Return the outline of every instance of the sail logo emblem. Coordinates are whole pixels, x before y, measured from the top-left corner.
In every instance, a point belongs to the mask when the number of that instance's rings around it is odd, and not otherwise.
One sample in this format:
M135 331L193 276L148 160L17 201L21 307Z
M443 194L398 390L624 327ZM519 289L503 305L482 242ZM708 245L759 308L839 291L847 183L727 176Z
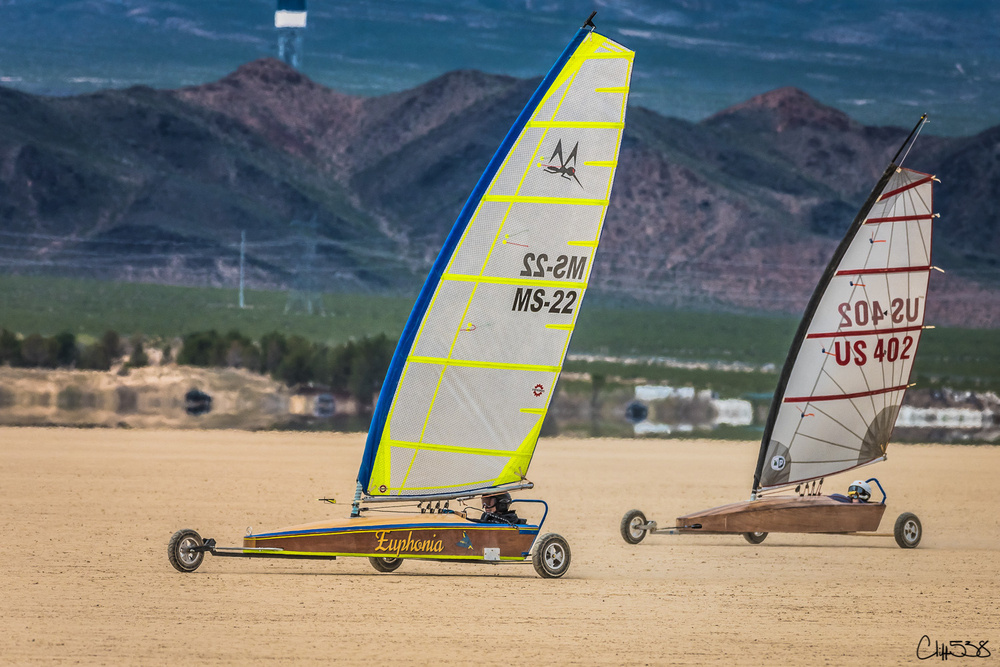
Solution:
M579 142L576 143L568 156L564 157L561 140L559 140L551 156L543 159L547 159L550 163L538 163L547 173L556 174L560 174L562 178L569 180L575 180L582 189L582 184L576 174L576 167Z
M457 544L457 546L465 548L469 550L473 550L473 547L470 539L465 531L463 531L463 536L461 540Z
M777 455L772 458L770 466L773 470L778 471L783 470L786 465L786 460L784 456L780 455Z
M387 490L386 484L385 486L384 484L379 486L379 492L381 493L385 493Z
M541 396L544 391L544 386L541 384L536 384L533 389L532 392L535 397Z

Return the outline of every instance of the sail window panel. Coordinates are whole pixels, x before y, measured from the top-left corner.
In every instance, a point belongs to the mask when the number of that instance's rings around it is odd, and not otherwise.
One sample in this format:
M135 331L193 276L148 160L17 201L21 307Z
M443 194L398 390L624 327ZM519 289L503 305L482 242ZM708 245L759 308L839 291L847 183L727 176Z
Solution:
M463 325L463 316L475 286L473 283L460 281L442 281L439 285L432 304L425 316L411 355L422 357L448 357L458 331Z
M518 194L518 189L526 172L533 165L537 164L539 144L545 136L546 128L533 128L529 127L524 130L512 149L504 163L491 184L486 194L487 197L507 197Z
M572 325L583 291L545 287L517 286L485 283L480 285L470 305L466 319L476 329L461 332L458 337L451 358L492 363L561 366L569 332L564 329L549 328L545 325ZM539 307L538 313L530 310L535 306Z
M398 389L391 411L389 434L395 440L413 442L420 441L422 430L443 370L443 365L435 364L418 363L410 361L406 366L404 375Z
M585 60L581 65L554 119L561 122L622 122L624 92L603 92L595 94L595 90L602 88L620 88L628 85L630 61L624 58L607 59L607 58Z
M517 192L519 196L590 200L594 202L607 201L613 170L606 166L587 164L614 162L617 157L620 130L612 128L551 128L542 140L537 157L525 176L522 186Z
M586 281L594 248L568 244L596 242L605 209L599 206L577 206L556 204L516 203L512 207L497 244L482 274L491 277L534 278L550 280ZM586 260L586 275L580 276L579 267ZM561 257L567 257L565 266L558 266ZM541 255L545 255L545 260L539 261Z
M396 489L401 486L413 461L417 450L401 447L390 447L390 480L389 484L390 488Z
M451 446L481 448L514 452L518 448L541 417L539 414L520 411L524 408L537 410L546 408L555 376L554 372L449 366L445 372L432 409L424 435L423 442Z
M509 208L509 204L502 202L482 202L470 224L465 235L457 249L447 270L450 273L469 275L479 275L488 256Z
M500 475L509 460L509 456L496 456L429 450L418 450L409 471L403 491L411 490L415 495L422 491L459 491L469 489L481 488Z

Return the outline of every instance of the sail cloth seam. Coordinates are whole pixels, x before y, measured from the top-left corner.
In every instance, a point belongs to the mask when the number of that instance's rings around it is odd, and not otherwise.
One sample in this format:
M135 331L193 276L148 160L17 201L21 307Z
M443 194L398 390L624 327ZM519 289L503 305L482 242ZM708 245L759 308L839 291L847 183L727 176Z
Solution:
M550 372L558 372L561 367L553 366L479 361L434 357L411 356L406 359L410 362L437 365L465 367L510 370L516 370Z
M580 282L515 278L506 278L486 276L476 276L465 274L444 274L441 280L508 285L538 286L545 287L560 287L574 289L584 289L588 286L586 282Z
M565 205L594 206L600 206L605 207L609 203L607 199L562 198L538 196L502 195L485 195L482 200L486 202L531 203Z
M575 121L530 121L526 127L529 129L536 128L554 128L577 129L621 129L625 126L623 122Z
M474 188L446 240L423 286L398 342L374 412L358 476L358 480L366 493L371 495L368 485L388 415L400 381L409 352L445 269L456 247L461 240L488 187L492 182L513 145L536 110L545 94L583 41L591 32L585 28L581 28L546 75L510 129Z
M836 395L811 396L801 397L785 397L783 403L809 402L814 402L850 399L889 393L906 389L908 385L904 384L895 386L868 391Z
M423 449L453 453L480 455L502 457L509 457L514 451L508 449L504 450L498 449L467 447L455 445L447 445L432 443L392 440L387 442L392 446L409 449ZM480 482L470 482L470 484L475 484Z

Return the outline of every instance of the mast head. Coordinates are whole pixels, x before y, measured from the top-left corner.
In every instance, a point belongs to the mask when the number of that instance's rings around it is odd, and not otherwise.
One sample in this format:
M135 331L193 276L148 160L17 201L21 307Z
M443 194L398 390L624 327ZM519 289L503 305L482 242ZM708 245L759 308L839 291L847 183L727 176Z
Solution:
M592 30L596 29L596 25L591 20L596 16L597 12L595 9L590 15L581 27L583 29L588 28Z

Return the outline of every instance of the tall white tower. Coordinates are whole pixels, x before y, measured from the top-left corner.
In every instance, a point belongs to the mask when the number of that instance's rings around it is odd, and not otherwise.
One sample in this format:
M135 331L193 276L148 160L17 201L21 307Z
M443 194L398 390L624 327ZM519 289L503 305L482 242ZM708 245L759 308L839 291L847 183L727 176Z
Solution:
M297 69L301 67L303 44L303 37L307 22L306 0L277 0L277 8L275 14L275 26L278 32L278 50L279 58L287 64Z

